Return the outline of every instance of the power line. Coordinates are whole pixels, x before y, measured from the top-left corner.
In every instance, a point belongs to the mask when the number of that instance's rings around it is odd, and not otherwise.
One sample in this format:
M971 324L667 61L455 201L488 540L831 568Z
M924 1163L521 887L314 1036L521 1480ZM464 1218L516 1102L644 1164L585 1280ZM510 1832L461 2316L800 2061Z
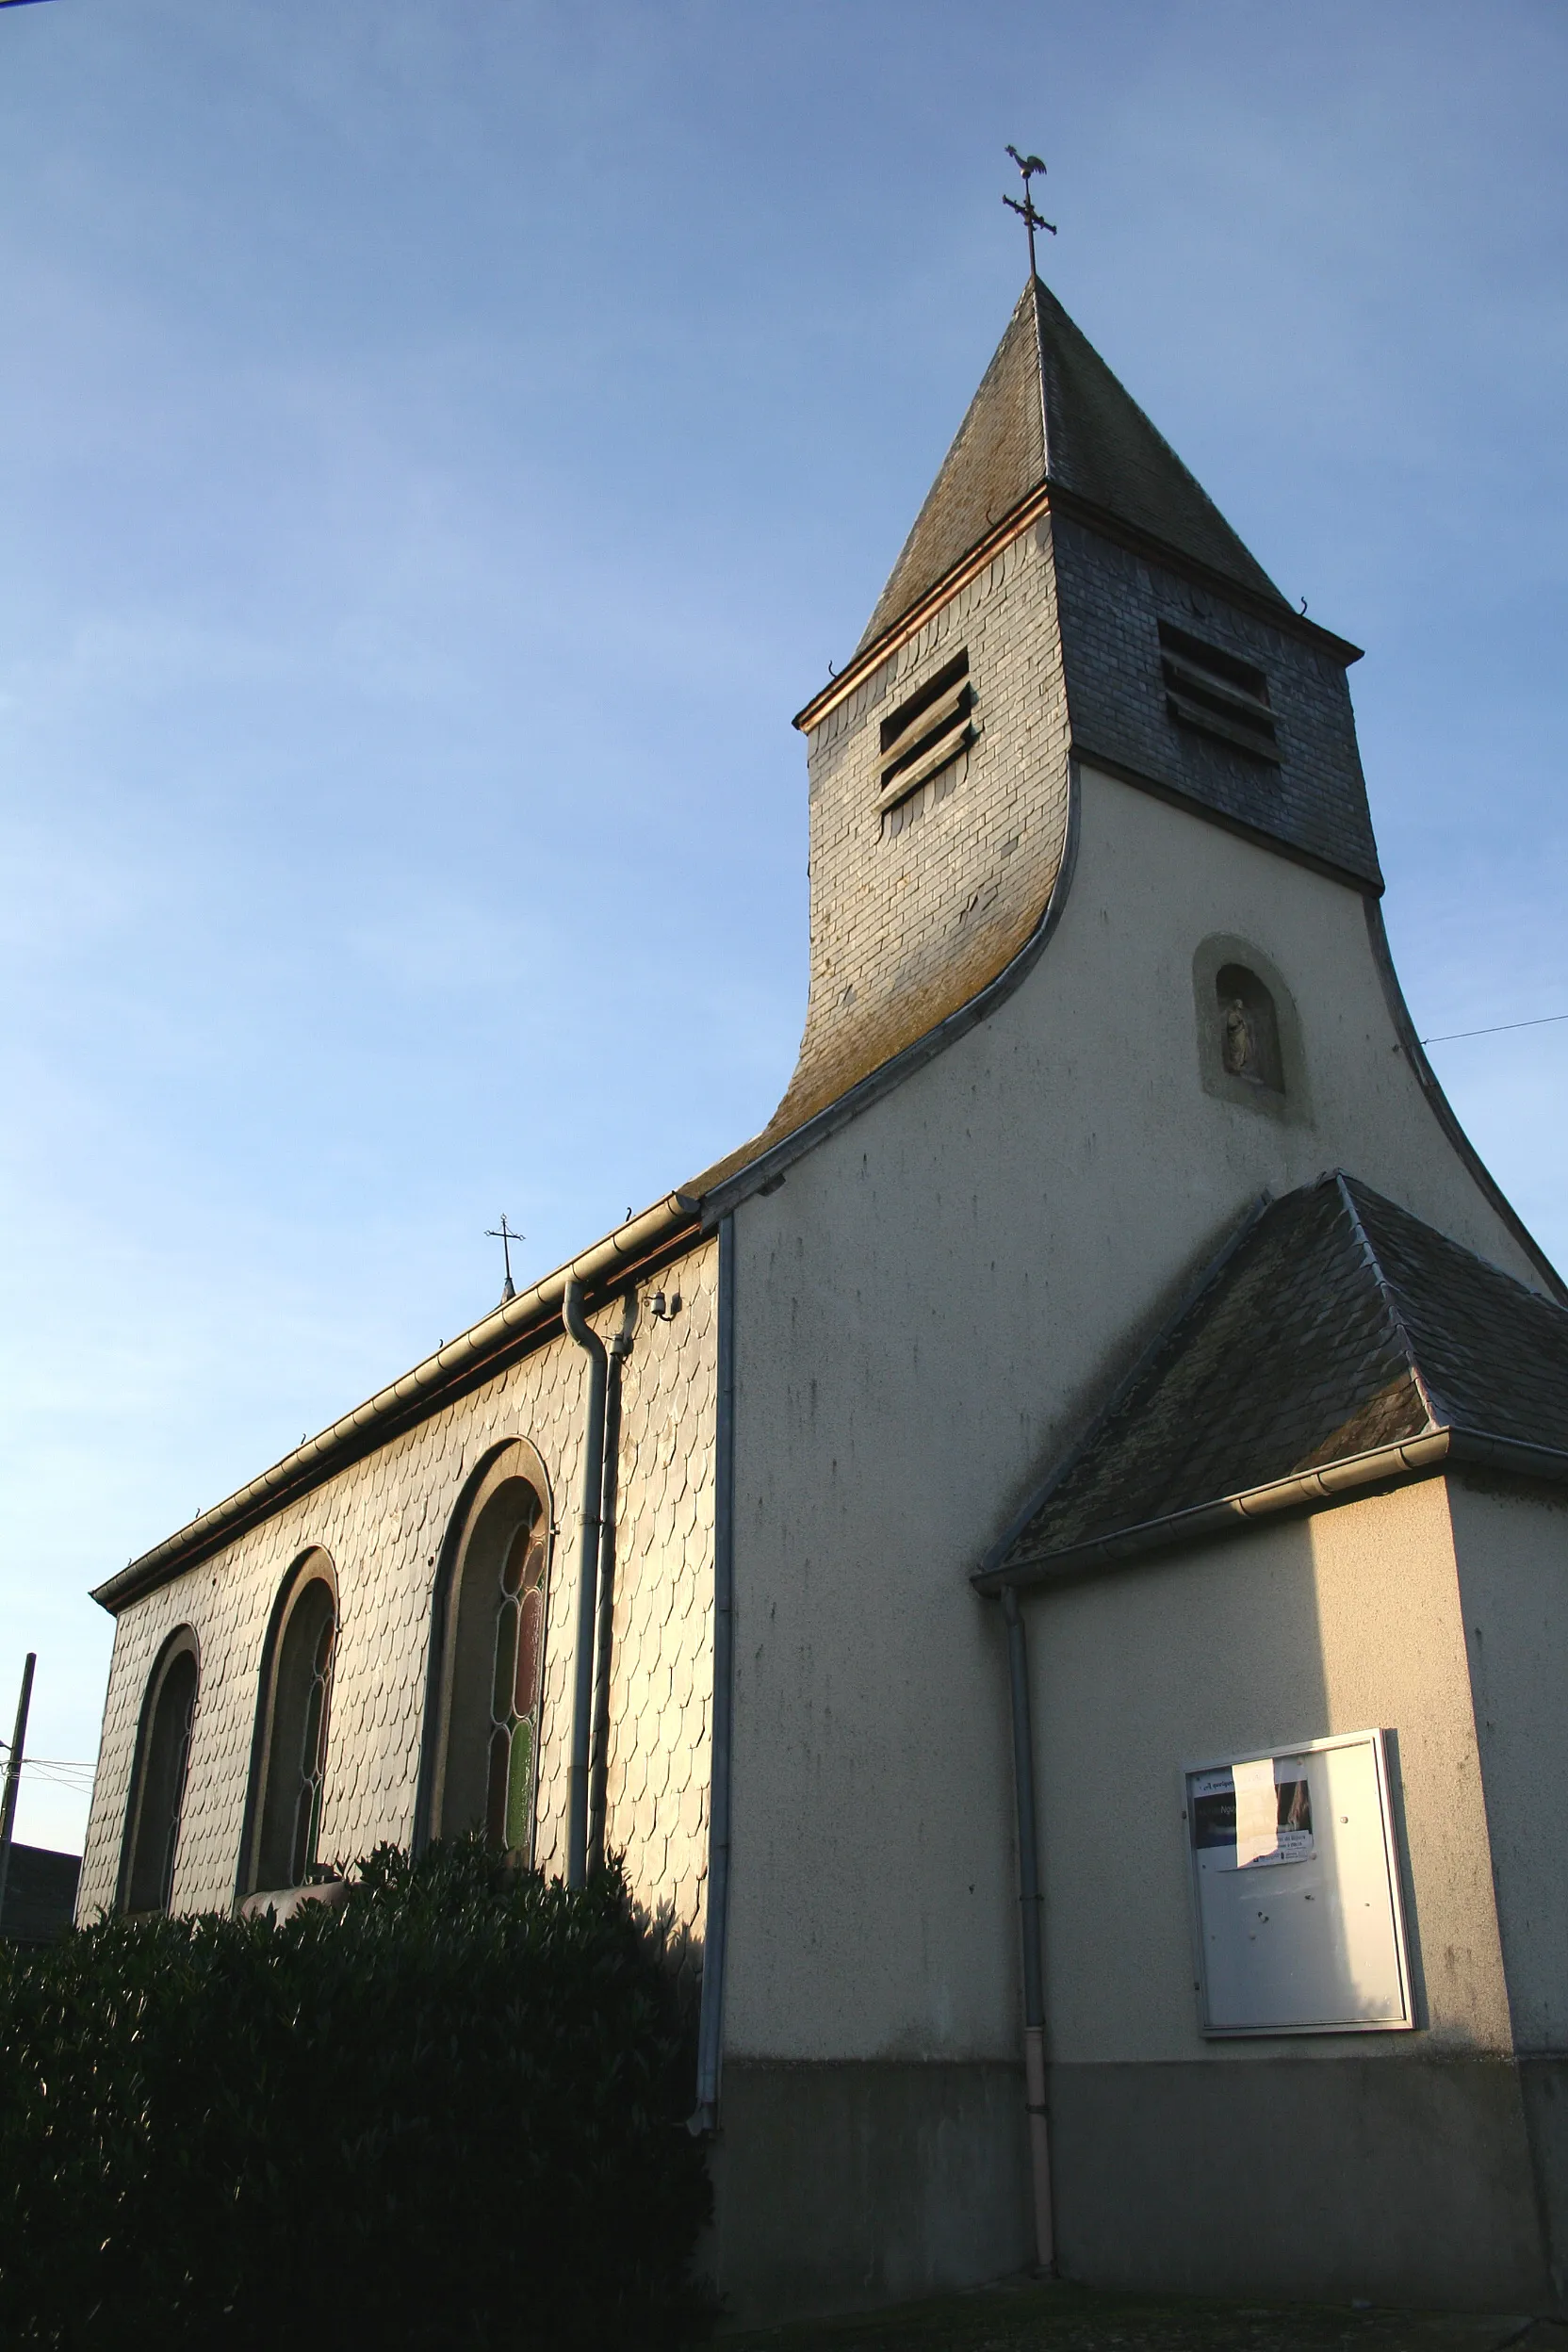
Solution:
M1541 1017L1534 1019L1421 1038L1420 1042L1424 1047L1435 1043L1502 1033L1540 1025L1546 1025L1568 1021L1568 1013L1560 1015Z

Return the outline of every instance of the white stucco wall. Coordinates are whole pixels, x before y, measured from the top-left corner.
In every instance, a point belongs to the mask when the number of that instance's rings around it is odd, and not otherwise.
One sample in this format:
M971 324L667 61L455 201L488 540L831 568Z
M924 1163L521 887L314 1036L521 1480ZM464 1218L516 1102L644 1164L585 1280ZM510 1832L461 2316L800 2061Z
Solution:
M1002 1654L994 1610L972 1597L966 1574L1250 1200L1342 1166L1527 1281L1535 1274L1446 1140L1398 1047L1355 891L1128 786L1083 772L1078 867L1058 927L1034 971L1000 1011L792 1168L782 1187L737 1211L737 1708L727 2048L783 2058L1001 2054L1014 2049L1016 1938ZM1250 940L1285 978L1301 1021L1307 1115L1282 1120L1201 1086L1191 972L1195 950L1216 932ZM962 808L957 792L924 818L929 848Z
M1508 2050L1511 2035L1452 1537L1443 1480L1434 1479L1150 1562L1025 1602L1040 1791L1051 2056L1060 2065L1298 2056L1413 2057ZM1419 2032L1206 2041L1199 2030L1181 1770L1206 1758L1273 1750L1367 1727L1392 1733L1394 1791L1402 1839Z
M137 1727L149 1671L166 1634L188 1622L201 1641L201 1679L172 1895L176 1910L226 1908L235 1891L265 1629L282 1578L305 1549L324 1547L336 1569L340 1608L319 1853L351 1861L382 1838L406 1843L413 1827L433 1581L443 1536L477 1463L502 1441L523 1436L536 1446L552 1482L553 1528L541 1740L536 1857L547 1870L563 1870L578 1572L577 1533L587 1358L559 1335L124 1611L118 1622L77 1913L86 1919L113 1900ZM681 1296L681 1312L668 1322L639 1315L623 1379L607 1838L625 1851L633 1889L650 1903L668 1903L677 1924L700 1930L706 1871L711 1681L713 1478L717 1247L709 1241L662 1274L662 1286ZM619 1300L591 1318L604 1339L622 1324Z
M1450 1479L1449 1488L1497 1898L1517 2048L1534 2053L1568 2050L1568 1493L1544 1487L1519 1488L1469 1474Z

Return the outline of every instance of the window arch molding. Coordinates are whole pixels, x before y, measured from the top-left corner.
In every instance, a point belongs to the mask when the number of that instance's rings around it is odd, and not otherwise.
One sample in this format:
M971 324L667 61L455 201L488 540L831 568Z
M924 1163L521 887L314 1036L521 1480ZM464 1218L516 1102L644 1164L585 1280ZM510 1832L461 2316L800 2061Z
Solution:
M1250 939L1218 932L1203 939L1194 954L1192 972L1200 1076L1208 1094L1289 1124L1310 1123L1313 1117L1301 1021L1291 988L1274 961ZM1225 1005L1239 992L1245 1006L1255 989L1261 992L1266 1035L1261 1070L1245 1076L1226 1065Z
M416 1815L416 1845L474 1826L486 1826L498 1792L490 1786L492 1749L504 1730L509 1747L519 1735L528 1741L526 1792L514 1785L506 1842L531 1857L554 1509L549 1475L536 1448L525 1438L511 1438L496 1446L477 1463L450 1516L436 1562L433 1588L425 1710ZM509 1652L514 1668L529 1672L531 1687L507 1719L495 1714L499 1610L514 1601L520 1623L512 1629L517 1646ZM518 1750L512 1758L520 1772L526 1760Z
M318 1858L316 1850L329 1743L331 1692L339 1627L338 1586L335 1564L326 1550L313 1546L296 1559L280 1585L264 1641L237 1897L307 1883Z
M200 1643L193 1626L182 1624L159 1646L145 1686L128 1788L115 1903L121 1911L166 1913L170 1905L181 1828L190 1747L200 1694Z

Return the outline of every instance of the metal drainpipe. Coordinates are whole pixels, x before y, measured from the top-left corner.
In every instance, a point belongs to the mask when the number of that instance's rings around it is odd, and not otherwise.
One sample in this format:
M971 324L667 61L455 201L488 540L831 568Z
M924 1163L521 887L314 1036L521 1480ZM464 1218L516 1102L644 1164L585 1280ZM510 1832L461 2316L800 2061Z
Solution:
M1023 2001L1023 2044L1037 2257L1038 2270L1049 2275L1055 2269L1044 2046L1044 2004L1037 1805L1025 1631L1017 1593L1010 1585L1001 1593L1007 1641L1018 1838Z
M603 1487L607 1369L607 1349L583 1317L581 1283L574 1278L566 1283L562 1301L565 1332L589 1355L588 1402L585 1427L580 1554L580 1580L572 1739L568 1777L567 1886L575 1890L585 1886L587 1874L591 1724L594 1684L596 1585Z
M596 1659L590 1751L587 1857L590 1872L602 1868L604 1862L607 1812L608 1734L612 1641L622 1364L631 1347L631 1332L624 1322L610 1343L603 1443L601 1522L598 1548Z
M721 2075L730 1853L734 1632L735 1263L733 1214L726 1214L718 1227L717 1371L715 1442L713 1690L710 1771L709 1862L702 1965L695 2105L687 2128L695 2135L716 2130Z

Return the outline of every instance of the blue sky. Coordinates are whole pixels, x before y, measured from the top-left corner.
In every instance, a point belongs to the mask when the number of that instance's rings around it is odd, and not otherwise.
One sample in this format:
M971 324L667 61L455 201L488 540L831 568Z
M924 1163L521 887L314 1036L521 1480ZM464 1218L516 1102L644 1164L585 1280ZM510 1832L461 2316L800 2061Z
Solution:
M1287 593L1369 651L1352 678L1401 973L1424 1035L1563 1010L1568 504L1568 18L1558 5L1267 5L1252 0L871 0L538 5L504 0L54 0L0 16L0 785L5 830L2 1713L29 1646L41 1653L32 1745L41 1757L92 1758L111 1629L85 1589L487 1309L498 1291L498 1213L527 1233L518 1272L536 1274L762 1124L788 1076L805 1002L805 775L790 717L852 646L1023 279L1004 142L1045 152L1054 287ZM1543 1242L1568 1261L1567 1024L1433 1049L1461 1116ZM75 1844L83 1796L41 1775L24 1788L22 1836Z

